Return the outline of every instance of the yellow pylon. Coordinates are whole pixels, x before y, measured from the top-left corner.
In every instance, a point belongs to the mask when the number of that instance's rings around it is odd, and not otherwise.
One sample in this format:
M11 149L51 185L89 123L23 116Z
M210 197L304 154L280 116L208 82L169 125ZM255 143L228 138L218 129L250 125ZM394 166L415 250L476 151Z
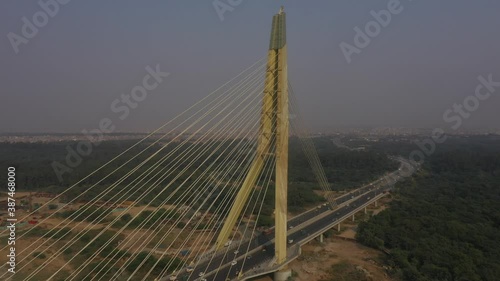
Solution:
M279 13L273 16L270 44L268 54L265 87L263 95L263 103L260 121L260 131L258 141L257 154L247 175L238 193L228 216L216 242L216 248L221 249L227 241L238 218L257 180L268 157L276 157L275 201L275 252L277 264L283 263L286 259L287 205L288 169L288 129L289 125L287 67L286 26L285 14L282 8Z

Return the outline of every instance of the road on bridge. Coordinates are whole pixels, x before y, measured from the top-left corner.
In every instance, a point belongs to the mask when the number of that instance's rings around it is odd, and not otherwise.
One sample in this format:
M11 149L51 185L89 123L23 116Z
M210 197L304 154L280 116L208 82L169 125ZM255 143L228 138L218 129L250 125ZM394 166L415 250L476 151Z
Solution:
M289 248L300 246L315 238L320 232L333 227L355 213L379 196L388 191L401 176L401 168L380 179L341 196L332 202L323 204L292 218L288 222L288 234ZM265 273L267 268L272 264L274 256L274 232L267 235L261 234L251 241L245 241L233 248L197 262L192 271L186 273L186 268L182 269L177 276L166 276L163 280L175 279L188 281L195 280L203 281L210 280L232 280L239 276L243 279L251 276L239 273L261 272ZM402 165L408 164L405 160Z

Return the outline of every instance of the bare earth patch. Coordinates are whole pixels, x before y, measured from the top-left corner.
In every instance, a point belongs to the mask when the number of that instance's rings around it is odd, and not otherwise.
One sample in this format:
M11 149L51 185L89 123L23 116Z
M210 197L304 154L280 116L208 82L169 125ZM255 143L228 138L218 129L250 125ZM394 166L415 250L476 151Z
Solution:
M386 281L393 281L386 274L381 264L377 263L381 252L361 245L355 242L332 239L325 239L325 243L313 242L303 247L302 256L290 264L290 268L294 271L294 280L301 281L309 281L330 280L335 271L332 267L337 264L349 264L355 267L361 274L366 276L367 280ZM342 276L338 276L338 280L342 280Z

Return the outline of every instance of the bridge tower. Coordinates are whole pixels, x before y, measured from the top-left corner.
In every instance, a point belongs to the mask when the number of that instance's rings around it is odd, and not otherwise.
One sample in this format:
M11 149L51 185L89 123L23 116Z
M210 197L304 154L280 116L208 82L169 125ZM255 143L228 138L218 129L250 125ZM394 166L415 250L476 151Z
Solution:
M251 167L238 193L222 229L216 241L216 248L221 249L226 242L252 190L255 186L257 180L268 157L276 157L275 176L275 250L276 262L280 264L286 261L287 231L287 200L288 178L288 148L289 126L287 66L286 27L285 14L282 6L279 13L273 16L270 43L268 53L265 85L263 96L257 151Z

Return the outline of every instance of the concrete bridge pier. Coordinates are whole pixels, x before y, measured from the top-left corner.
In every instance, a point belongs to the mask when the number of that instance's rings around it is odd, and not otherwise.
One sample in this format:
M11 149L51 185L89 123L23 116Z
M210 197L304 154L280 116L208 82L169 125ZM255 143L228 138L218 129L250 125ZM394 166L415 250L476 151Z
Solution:
M377 207L378 207L378 200L375 200L374 202L374 206Z
M365 207L364 209L364 213L366 216L367 212L367 207Z
M274 273L274 281L287 281L292 275L291 269L288 268L288 266L285 266L285 267L275 272Z
M354 223L355 219L355 214L353 214L352 216L352 220Z
M339 233L341 230L341 225L340 223L337 225L337 229Z
M324 234L322 234L324 233L320 234L319 239L320 243L323 243L324 241Z

